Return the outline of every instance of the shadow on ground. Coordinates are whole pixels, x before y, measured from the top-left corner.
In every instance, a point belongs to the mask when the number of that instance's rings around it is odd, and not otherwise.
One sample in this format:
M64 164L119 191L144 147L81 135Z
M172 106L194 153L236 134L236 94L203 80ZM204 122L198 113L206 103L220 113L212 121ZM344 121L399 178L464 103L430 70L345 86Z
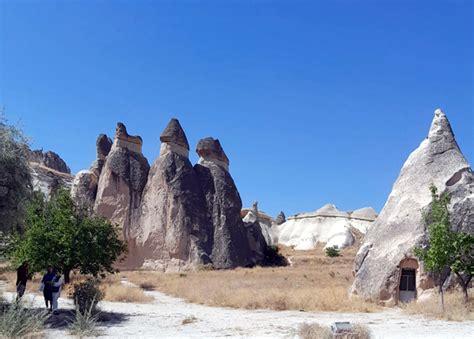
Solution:
M75 315L75 310L60 310L55 314L51 314L46 321L45 324L48 328L57 329L66 329L74 321ZM115 325L119 324L128 320L128 315L121 313L109 312L105 312L99 311L98 326L106 326Z

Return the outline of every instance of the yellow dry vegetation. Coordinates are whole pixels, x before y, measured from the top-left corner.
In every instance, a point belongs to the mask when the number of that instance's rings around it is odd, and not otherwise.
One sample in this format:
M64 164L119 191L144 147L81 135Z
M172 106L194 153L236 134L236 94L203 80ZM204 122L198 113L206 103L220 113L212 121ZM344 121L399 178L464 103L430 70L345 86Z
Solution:
M445 309L444 314L441 308L441 304L439 294L434 294L427 298L402 305L401 306L404 311L409 314L421 314L432 318L449 320L454 321L474 320L474 298L471 291L470 296L468 299L468 304L464 303L463 296L460 291L445 292Z
M290 248L281 248L281 253L291 260L293 266L279 267L262 267L212 271L206 270L194 272L165 274L153 272L139 271L120 272L120 275L125 277L134 284L156 289L167 294L182 298L190 302L208 305L250 309L294 310L317 311L372 312L381 308L354 298L349 299L348 292L353 279L351 268L357 249L353 248L341 250L341 256L333 258L326 257L323 247L308 251L295 251Z
M102 280L100 286L101 290L104 292L104 296L103 300L115 302L136 303L147 303L152 301L153 297L148 295L144 293L143 289L132 285L123 284L120 279L118 275L111 275Z

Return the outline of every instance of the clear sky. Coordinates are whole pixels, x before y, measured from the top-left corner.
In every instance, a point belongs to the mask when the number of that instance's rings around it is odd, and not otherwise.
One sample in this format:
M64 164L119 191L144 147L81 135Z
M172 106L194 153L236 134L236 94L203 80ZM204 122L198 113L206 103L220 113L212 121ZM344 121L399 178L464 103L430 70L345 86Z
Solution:
M219 138L231 162L231 171L246 207L258 199L261 209L273 215L282 209L287 215L315 209L332 202L345 211L370 206L380 211L406 158L426 136L435 109L441 107L448 115L460 146L469 161L474 160L473 63L473 9L471 1L365 1L81 1L40 1L0 0L0 102L10 123L18 122L32 139L33 147L58 152L75 172L88 167L95 157L95 139L100 132L113 136L117 120L124 122L131 134L141 135L144 140L144 152L150 162L154 162L159 152L159 135L171 117L179 119L187 134L192 149L191 161L196 162L195 146L200 138L210 136Z

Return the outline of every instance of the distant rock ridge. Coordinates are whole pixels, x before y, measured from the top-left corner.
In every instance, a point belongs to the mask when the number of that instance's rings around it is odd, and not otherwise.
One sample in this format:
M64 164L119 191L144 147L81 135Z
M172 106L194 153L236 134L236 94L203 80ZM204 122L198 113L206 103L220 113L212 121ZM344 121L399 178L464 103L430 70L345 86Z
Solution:
M54 190L60 187L70 189L74 178L70 173L70 169L62 158L56 153L51 151L43 152L43 150L34 150L30 152L29 165L31 172L32 185L33 189L42 192L48 200Z
M89 170L79 172L71 193L76 200L91 201L95 212L109 219L120 226L129 248L129 254L121 266L125 268L144 268L170 272L196 269L201 265L210 265L217 269L256 265L263 262L266 243L258 224L244 223L240 217L242 201L229 171L229 161L219 141L209 137L199 141L196 151L200 157L198 164L194 166L189 161L189 143L178 119L172 119L160 135L160 154L151 167L141 152L143 140L138 136L130 136L124 124L118 122L113 143L104 135L100 135L97 141L97 158Z
M369 221L373 221L376 219L377 215L376 211L371 207L367 207L353 211L342 211L338 210L336 206L332 204L326 204L315 212L301 213L288 217L287 220L307 218L322 217L339 217L343 218L364 220Z
M354 267L355 278L352 288L352 293L364 299L389 305L398 303L399 299L405 297L406 293L399 290L402 269L415 269L416 292L413 296L422 294L424 290L433 287L434 282L423 269L423 265L414 254L414 247L427 245L427 235L422 213L428 210L431 202L430 185L435 184L439 193L446 192L450 193L451 203L449 207L452 227L455 231L463 230L474 234L474 177L470 166L462 154L455 140L453 132L446 116L441 110L437 108L427 137L409 156L405 162L386 202L380 214L366 235L363 244L356 257Z
M30 157L29 161L37 163L43 166L54 170L62 173L71 174L70 169L65 162L59 155L54 152L50 151L45 152L41 149L42 150L34 150L30 152Z
M370 207L363 208L355 211L347 212L338 210L336 206L332 204L326 204L315 212L305 213L301 213L288 217L285 222L278 225L273 226L271 230L278 243L288 246L292 246L297 250L308 250L316 248L320 244L324 244L326 248L336 246L339 248L350 246L355 242L355 233L360 233L365 234L372 225L378 214Z

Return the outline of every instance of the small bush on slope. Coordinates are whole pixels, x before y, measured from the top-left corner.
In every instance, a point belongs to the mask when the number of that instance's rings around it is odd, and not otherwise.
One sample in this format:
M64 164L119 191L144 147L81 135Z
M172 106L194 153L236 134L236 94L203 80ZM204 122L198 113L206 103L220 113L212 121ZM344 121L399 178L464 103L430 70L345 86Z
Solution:
M340 256L340 250L335 246L333 247L329 247L325 249L326 256L331 257L336 257Z
M40 334L44 328L44 324L49 315L46 310L27 309L21 302L15 302L5 307L3 307L0 315L0 337L12 338L29 337Z

